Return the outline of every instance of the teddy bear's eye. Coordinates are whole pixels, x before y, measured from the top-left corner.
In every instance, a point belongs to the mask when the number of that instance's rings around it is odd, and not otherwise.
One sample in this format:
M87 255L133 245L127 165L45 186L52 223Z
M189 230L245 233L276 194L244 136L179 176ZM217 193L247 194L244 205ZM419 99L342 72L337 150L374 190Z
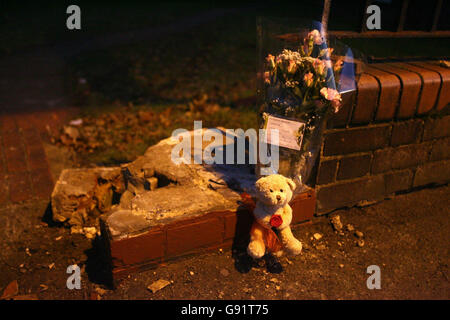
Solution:
M283 192L283 189L280 189L280 192Z
M273 191L271 188L270 190L271 194Z

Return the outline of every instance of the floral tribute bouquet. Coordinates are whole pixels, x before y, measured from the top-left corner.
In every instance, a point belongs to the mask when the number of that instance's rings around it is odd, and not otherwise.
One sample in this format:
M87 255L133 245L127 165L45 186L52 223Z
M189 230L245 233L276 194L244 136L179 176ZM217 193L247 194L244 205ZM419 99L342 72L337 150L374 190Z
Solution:
M280 53L275 55L269 54L265 57L263 77L264 98L261 127L265 129L273 128L273 124L277 123L279 128L283 129L284 133L280 131L280 135L286 135L285 128L290 127L290 131L294 136L298 146L279 144L279 162L278 173L293 179L300 188L309 177L320 149L323 128L328 114L338 112L342 104L341 94L336 89L336 83L340 83L340 74L345 62L342 58L332 56L334 49L328 47L321 33L317 30L311 30L296 49L283 49ZM280 137L280 141L286 141L290 137ZM293 133L292 128L296 129Z

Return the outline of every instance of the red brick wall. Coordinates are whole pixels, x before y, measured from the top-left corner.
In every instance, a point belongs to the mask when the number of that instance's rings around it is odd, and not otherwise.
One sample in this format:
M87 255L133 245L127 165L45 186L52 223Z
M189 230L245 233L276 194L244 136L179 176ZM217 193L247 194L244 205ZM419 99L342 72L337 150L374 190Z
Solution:
M357 90L353 95L344 97L344 107L329 120L322 147L316 183L317 200L316 214L323 214L338 208L381 200L394 193L408 191L414 188L432 184L444 184L450 182L450 70L431 62L421 63L394 63L370 65L358 81Z

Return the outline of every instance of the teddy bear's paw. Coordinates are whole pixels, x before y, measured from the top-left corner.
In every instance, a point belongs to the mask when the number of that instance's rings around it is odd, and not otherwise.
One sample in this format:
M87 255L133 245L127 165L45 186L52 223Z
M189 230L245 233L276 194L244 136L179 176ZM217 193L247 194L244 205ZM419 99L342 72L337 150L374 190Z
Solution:
M247 251L250 256L256 259L262 258L265 254L265 249L264 245L259 242L255 241L251 241L248 246Z
M297 255L301 253L302 249L302 245L300 241L296 239L292 239L286 246L286 248L290 255Z

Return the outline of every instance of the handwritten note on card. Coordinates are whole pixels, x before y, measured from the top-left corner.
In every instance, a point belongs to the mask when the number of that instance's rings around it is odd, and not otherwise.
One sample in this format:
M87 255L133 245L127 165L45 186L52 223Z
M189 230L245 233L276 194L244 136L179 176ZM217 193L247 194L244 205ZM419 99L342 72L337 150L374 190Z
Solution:
M304 132L305 124L301 122L277 117L273 116L268 116L266 130L267 130L266 143L272 144L271 134L271 130L278 130L279 134L279 141L278 146L283 147L296 150L300 150Z

